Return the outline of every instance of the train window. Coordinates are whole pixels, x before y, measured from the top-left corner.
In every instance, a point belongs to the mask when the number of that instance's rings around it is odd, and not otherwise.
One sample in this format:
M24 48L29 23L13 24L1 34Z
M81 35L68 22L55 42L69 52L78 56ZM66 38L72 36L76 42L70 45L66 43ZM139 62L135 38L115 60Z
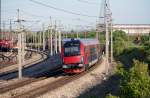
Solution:
M64 56L75 56L80 54L80 43L79 42L75 42L69 41L71 42L66 42L64 46Z
M80 54L80 48L76 46L72 46L70 47L66 47L64 48L65 52L64 50L64 56L75 56Z
M65 47L65 53L72 52L78 52L79 51L79 47Z

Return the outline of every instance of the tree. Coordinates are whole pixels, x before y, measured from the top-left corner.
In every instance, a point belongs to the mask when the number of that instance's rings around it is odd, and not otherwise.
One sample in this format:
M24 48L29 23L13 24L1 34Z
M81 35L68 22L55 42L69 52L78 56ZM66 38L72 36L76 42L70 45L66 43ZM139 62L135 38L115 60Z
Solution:
M127 45L127 36L125 32L123 31L117 31L113 32L113 40L114 48L113 46L114 50L114 55L117 56L119 56L122 52L123 54L123 52Z
M128 36L127 35L124 31L118 30L117 30L113 32L113 40L116 41L117 39L116 38L120 37L124 40L127 41L128 40Z
M114 55L117 56L119 56L122 52L123 54L123 52L126 47L126 43L125 45L126 42L120 37L116 38L116 40L114 42L114 48L113 46L114 50L113 48L114 52Z

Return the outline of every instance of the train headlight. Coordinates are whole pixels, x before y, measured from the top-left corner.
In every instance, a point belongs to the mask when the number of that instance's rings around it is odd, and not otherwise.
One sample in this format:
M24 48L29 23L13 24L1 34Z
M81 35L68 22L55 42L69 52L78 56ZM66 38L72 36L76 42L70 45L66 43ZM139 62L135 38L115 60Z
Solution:
M63 68L67 68L68 66L67 65L63 65Z
M77 66L82 67L83 67L83 64L80 64Z

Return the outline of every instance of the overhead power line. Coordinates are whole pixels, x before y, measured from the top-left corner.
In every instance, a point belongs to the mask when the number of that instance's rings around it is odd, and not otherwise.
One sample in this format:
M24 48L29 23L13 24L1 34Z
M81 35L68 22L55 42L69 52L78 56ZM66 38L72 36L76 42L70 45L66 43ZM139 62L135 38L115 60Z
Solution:
M31 24L33 25L27 26L27 28L31 28L38 24L39 22L40 24L40 20L36 21L34 22L36 23Z
M50 18L48 16L44 16L44 15L38 15L28 12L21 9L21 10L23 13L28 14L29 16L33 16L33 17L44 17L44 18ZM65 17L53 17L52 15L51 18L63 18L63 19L78 20L78 21L82 21L83 22L93 23L89 21L85 21L86 20L80 19L80 18L71 18L70 16L69 18L67 17L65 18ZM28 21L28 22L32 22L32 21ZM38 20L37 20L38 21ZM33 21L34 22L34 21Z
M84 0L77 0L80 2L90 4L99 5L99 4L95 2L91 2Z
M38 1L33 0L29 0L35 3L49 8L59 11L71 14L76 15L82 16L89 17L97 18L99 16L92 16L78 13L70 11L63 9L59 8L46 4L43 3Z
M26 12L28 11L21 10L22 12L29 15L30 16L36 17L40 17L49 18L43 15L36 15L32 13Z

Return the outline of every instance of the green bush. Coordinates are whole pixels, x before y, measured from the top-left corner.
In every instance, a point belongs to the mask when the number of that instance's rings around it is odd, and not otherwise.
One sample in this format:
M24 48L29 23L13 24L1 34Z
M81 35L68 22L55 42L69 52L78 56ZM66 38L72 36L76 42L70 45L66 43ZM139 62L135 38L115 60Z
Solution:
M127 48L129 49L125 49L121 55L119 56L119 60L127 67L131 67L132 63L133 63L133 59L136 59L140 61L144 61L146 57L146 54L144 49L140 48L131 48L133 49Z
M114 52L114 55L117 56L118 56L123 53L123 52L126 47L126 43L125 45L126 42L120 37L119 37L115 39L117 40L115 41L114 42L114 47L113 45L114 50L113 48Z
M108 98L119 98L119 97L111 95L112 94L109 94L105 97Z
M150 36L148 35L144 35L141 37L141 41L142 45L146 46L149 45L150 47L150 40L149 42L150 38L149 39Z
M120 76L122 76L122 78L120 82L120 97L123 98L149 98L150 96L150 78L148 72L148 65L142 62L140 62L136 60L134 60L133 66L129 71L125 70L122 68L119 73Z

